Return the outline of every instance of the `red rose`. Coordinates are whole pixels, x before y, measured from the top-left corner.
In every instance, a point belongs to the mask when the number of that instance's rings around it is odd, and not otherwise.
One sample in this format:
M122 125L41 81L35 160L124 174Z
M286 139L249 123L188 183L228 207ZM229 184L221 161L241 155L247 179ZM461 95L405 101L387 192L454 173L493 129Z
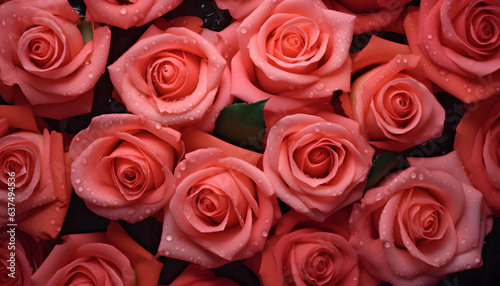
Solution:
M270 178L276 190L277 197L297 211L317 220L323 220L339 209L361 198L374 151L370 146L365 136L361 131L357 122L333 113L321 112L316 115L298 114L290 115L281 119L270 129L267 139L263 162L265 174Z
M456 129L455 146L454 146L463 162L472 183L478 190L482 192L487 204L500 215L500 112L500 94L471 106L469 110L465 113Z
M59 234L68 208L71 195L71 186L67 169L67 159L64 154L62 135L54 131L50 132L44 129L43 134L33 132L19 131L0 138L0 164L1 168L0 177L0 228L10 223L17 223L17 229L24 231L38 240L41 239L46 240L55 238Z
M350 243L356 248L362 264L373 276L396 285L431 285L444 278L447 274L482 265L481 252L485 235L491 230L493 220L480 192L471 186L458 155L455 151L444 156L432 158L409 158L410 168L396 173L388 177L378 186L367 191L360 203L354 205L350 219L351 231Z
M254 12L245 18L238 29L237 35L240 50L233 59L231 64L232 80L231 91L233 95L247 102L255 102L270 98L266 105L266 109L275 112L285 111L309 104L316 100L321 99L328 101L336 90L349 90L350 84L350 67L349 48L352 38L354 17L343 13L329 10L317 1L281 0L282 1L266 0Z
M0 93L6 102L20 104L30 103L36 116L62 119L90 112L93 99L93 88L97 81L105 70L107 58L109 51L111 34L108 27L90 27L90 21L83 27L78 15L66 0L44 1L15 0L0 5L0 17L1 21L0 38L4 39L0 45ZM93 29L92 39L85 42L78 25L83 29ZM20 88L20 93L15 84Z
M201 29L202 20L194 17L188 17L183 20L185 25L193 29L171 26L180 21L165 23L158 23L159 26L170 27L164 31L153 24L142 37L109 68L111 80L120 98L130 112L147 117L167 126L182 126L196 124L205 131L209 132L213 130L217 116L222 108L230 104L233 100L229 88L230 75L225 60L214 45L198 33Z
M405 29L412 54L422 55L425 66L425 73L427 77L444 90L466 103L475 102L496 94L500 91L500 29L500 2L493 0L425 0L421 2L419 11L411 11L405 19Z
M161 209L174 193L173 174L174 167L183 153L183 145L180 139L180 133L151 120L130 114L109 114L94 117L89 127L76 135L73 140L70 147L70 154L74 161L71 168L71 180L77 195L83 199L90 210L99 215L115 220L121 219L131 222L140 221Z
M182 0L98 0L84 0L87 10L87 15L95 21L125 29L135 26L139 27L145 25L175 8L182 3Z
M353 82L351 92L342 94L342 101L345 112L352 118L360 123L361 127L368 135L371 144L381 149L399 152L429 140L439 137L444 129L445 111L432 93L431 84L427 79L423 78L424 70L419 57L410 54L408 46L395 43L373 36L368 45L353 59L353 74L368 69L360 74L358 78Z

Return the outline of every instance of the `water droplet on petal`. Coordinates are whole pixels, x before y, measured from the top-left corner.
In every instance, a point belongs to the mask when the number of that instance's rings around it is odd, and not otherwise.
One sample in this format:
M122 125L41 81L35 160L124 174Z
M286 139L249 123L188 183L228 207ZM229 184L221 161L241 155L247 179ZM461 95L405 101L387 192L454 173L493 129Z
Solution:
M81 183L81 179L80 178L76 178L75 181L76 184L80 184Z
M242 35L243 34L247 34L248 30L244 27L242 27L240 31Z
M127 8L124 7L120 10L120 14L123 15L127 14L128 11Z

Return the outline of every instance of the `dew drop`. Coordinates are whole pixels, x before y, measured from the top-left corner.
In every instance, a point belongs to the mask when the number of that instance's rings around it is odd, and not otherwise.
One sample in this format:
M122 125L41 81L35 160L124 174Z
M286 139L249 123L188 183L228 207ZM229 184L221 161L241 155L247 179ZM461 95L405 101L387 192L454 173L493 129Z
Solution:
M174 240L173 239L172 235L168 234L167 236L166 234L166 240L170 242L170 241Z
M268 236L268 232L264 230L261 232L261 234L263 237L267 237Z
M325 87L324 83L320 82L316 84L316 89L321 90Z
M156 122L155 124L155 128L158 130L161 129L162 125L158 122Z
M481 258L480 257L476 257L475 259L474 257L474 262L479 263L481 262Z
M430 34L428 34L427 36L427 40L428 38L429 40L433 38L434 37Z
M410 172L410 178L415 179L417 176L415 172Z
M80 192L83 192L84 188L81 186L79 187L78 188L77 190Z
M242 35L243 34L247 34L248 30L244 27L242 27L240 31Z
M94 74L93 73L89 73L88 76L89 78L93 78L94 76Z
M84 165L88 163L88 162L86 158L82 158L82 164L84 164Z
M81 179L80 178L76 178L75 181L76 184L80 184L81 183Z
M124 7L120 10L120 14L123 15L127 14L128 10Z
M390 248L391 247L391 243L389 242L385 242L384 245L385 248Z

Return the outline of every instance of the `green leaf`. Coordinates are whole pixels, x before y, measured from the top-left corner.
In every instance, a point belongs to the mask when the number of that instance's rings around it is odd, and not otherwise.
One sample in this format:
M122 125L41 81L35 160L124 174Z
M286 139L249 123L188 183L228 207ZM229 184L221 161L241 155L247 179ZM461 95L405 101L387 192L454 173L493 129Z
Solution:
M266 127L263 115L263 109L267 100L261 101L249 104L247 103L238 103L225 107L221 112L218 118L212 135L231 144L239 146L243 148L262 153L264 150L263 141Z
M84 44L93 39L93 31L92 22L83 20L79 28L82 35L83 41L84 39Z
M367 183L364 192L378 184L385 176L396 171L404 169L409 167L405 157L398 153L394 152L386 152L378 154L374 159L369 171Z

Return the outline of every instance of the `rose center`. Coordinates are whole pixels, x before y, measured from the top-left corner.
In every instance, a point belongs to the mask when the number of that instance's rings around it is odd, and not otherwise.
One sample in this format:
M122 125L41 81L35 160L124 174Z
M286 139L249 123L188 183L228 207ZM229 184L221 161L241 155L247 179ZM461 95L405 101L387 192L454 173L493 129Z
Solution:
M304 40L299 36L295 34L289 34L284 36L284 39L282 43L282 49L283 55L292 58L294 58L298 56L304 48L305 44L304 45Z

